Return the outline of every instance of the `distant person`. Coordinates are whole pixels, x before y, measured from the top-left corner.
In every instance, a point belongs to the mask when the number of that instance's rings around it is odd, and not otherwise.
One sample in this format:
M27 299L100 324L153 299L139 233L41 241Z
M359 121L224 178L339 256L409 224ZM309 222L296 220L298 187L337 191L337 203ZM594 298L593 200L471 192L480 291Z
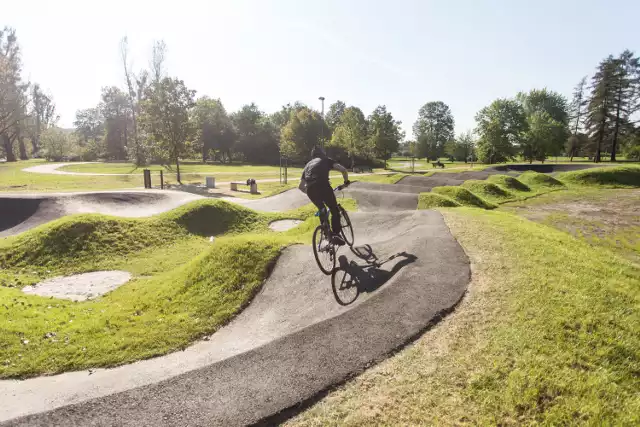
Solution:
M300 182L299 189L306 193L311 202L322 212L327 205L331 213L332 243L341 246L345 244L344 240L340 235L341 231L340 216L336 199L334 192L329 182L329 172L333 169L340 171L343 176L345 186L349 185L348 173L346 168L327 156L322 148L316 146L311 153L312 160L308 162L304 168Z

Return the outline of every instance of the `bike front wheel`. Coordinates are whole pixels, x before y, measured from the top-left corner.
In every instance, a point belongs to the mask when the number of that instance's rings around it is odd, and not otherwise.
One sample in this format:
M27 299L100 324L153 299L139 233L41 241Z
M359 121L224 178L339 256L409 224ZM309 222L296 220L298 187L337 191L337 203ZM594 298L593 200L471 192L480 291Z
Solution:
M334 269L336 264L336 252L335 247L330 240L330 236L327 236L325 230L322 226L318 226L314 231L312 241L314 256L319 267L322 272L327 275L330 275Z
M341 219L340 217L341 229L342 229L341 233L346 243L351 247L353 246L354 242L354 233L351 221L345 209L341 206L339 206L340 213Z

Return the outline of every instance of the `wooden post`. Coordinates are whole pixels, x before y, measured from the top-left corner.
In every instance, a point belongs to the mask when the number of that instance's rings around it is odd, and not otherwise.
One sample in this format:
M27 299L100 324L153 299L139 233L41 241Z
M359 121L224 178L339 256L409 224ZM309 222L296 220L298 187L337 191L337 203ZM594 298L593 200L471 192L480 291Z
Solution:
M151 180L150 171L149 169L145 169L143 170L144 180L144 185L145 189L150 189L151 187Z
M160 170L160 177L161 189L164 189L164 187L163 172L164 171Z

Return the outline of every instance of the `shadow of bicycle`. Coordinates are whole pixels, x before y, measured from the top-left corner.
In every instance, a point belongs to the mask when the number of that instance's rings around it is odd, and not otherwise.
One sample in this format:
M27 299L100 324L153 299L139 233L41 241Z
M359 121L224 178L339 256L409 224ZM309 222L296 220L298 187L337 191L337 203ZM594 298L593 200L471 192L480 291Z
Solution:
M389 280L399 271L404 267L418 259L415 255L404 252L397 253L381 260L374 252L370 245L365 245L357 247L351 248L351 252L366 263L360 264L353 260L348 260L347 256L341 255L338 259L339 266L334 269L331 276L332 288L336 301L342 305L348 305L353 303L362 292L372 292L376 290ZM404 258L395 263L392 268L387 270L380 267L399 257Z

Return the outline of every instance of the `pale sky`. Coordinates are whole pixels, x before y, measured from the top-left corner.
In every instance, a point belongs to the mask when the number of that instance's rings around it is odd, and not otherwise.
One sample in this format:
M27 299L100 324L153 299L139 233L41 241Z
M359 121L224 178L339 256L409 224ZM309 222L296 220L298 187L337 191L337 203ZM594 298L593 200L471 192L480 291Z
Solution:
M380 103L401 120L409 138L420 107L428 101L442 100L453 110L457 132L474 129L476 112L496 98L513 96L519 91L547 87L569 96L574 85L585 75L591 76L598 62L609 54L616 55L626 48L640 53L640 1L562 0L429 1L324 0L314 2L299 0L120 1L25 0L2 3L0 25L14 26L23 51L24 76L54 94L63 127L71 127L76 110L97 105L102 85L125 86L119 54L119 40L127 34L135 71L148 66L153 40L163 39L168 47L167 67L169 74L180 78L199 95L221 98L229 113L252 101L268 114L298 100L319 110L318 96L325 96L325 109L337 99L361 108L367 116Z

